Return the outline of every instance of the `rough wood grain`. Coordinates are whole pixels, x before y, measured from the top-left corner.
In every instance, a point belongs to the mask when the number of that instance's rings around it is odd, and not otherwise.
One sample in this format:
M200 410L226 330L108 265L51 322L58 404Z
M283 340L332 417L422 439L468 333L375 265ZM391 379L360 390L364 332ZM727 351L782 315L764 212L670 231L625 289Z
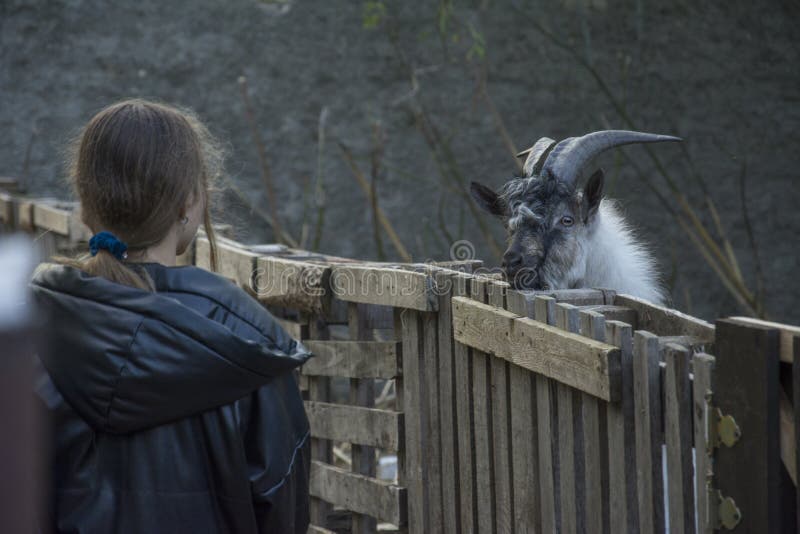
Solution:
M472 350L473 370L473 409L477 511L477 531L492 533L495 525L495 495L492 411L490 356L479 350ZM494 309L490 306L483 304L487 297L486 289L487 281L482 278L472 278L471 283L471 291L473 300L463 299L464 301ZM453 299L454 327L455 337L459 340L455 320L456 312L455 299Z
M427 532L426 518L427 514L426 505L426 485L423 481L423 471L422 456L424 452L423 442L424 380L421 367L421 356L423 352L423 339L420 312L408 309L403 311L401 316L402 328L403 377L403 407L405 415L405 475L408 492L408 523L410 532Z
M331 273L330 284L334 296L344 301L383 305L425 311L437 311L437 300L433 290L434 282L427 273L396 269L359 266L355 265L335 265Z
M303 343L315 356L307 361L302 368L302 374L316 376L334 376L350 378L377 378L388 379L397 377L402 373L399 360L400 346L399 342L365 341L350 341L310 340Z
M312 461L309 487L311 495L349 510L374 517L401 527L406 521L404 514L404 500L406 496L406 489L377 479L357 474L317 461Z
M649 331L659 336L682 335L695 337L703 342L713 343L715 336L714 325L702 320L669 308L663 307L629 295L617 294L614 299L614 305L628 307L637 311L638 315L637 329Z
M521 534L541 532L541 523L539 497L537 488L538 472L538 439L536 417L536 393L533 373L512 364L509 368L509 376L511 436L510 440L512 469L512 483L514 502L514 532ZM533 316L533 305L525 300L513 297L514 291L510 289L507 293L507 310L526 318Z
M620 351L612 346L586 338L528 318L518 318L509 312L456 296L453 300L453 321L455 337L460 342L510 361L515 364L606 400L619 398L619 363Z
M439 311L438 320L438 376L441 436L442 478L442 510L443 532L461 532L459 485L459 465L457 451L458 434L457 427L455 386L454 341L452 328L451 301L455 274L444 270L435 273Z
M330 398L330 379L326 377L308 377L308 397L310 401L327 402ZM332 508L329 502L314 496L310 503L310 518L312 523L322 527L328 527L328 516ZM332 464L332 444L330 440L311 438L311 455L312 461L319 461ZM301 330L304 335L299 338L304 342L306 338L319 339L326 339L330 336L328 329L314 318L304 318L308 325Z
M472 386L473 376L471 348L455 340L454 345L454 361L457 435L457 454L459 477L460 523L462 532L474 532L477 524L477 498L475 481L474 431L472 397ZM471 276L460 274L454 277L453 296L466 296L470 294L469 286Z
M308 337L308 325L304 323L278 317L273 317L276 321L286 332L290 336L295 339L300 339Z
M667 345L665 353L666 370L665 393L665 436L667 451L668 508L670 529L671 534L689 534L695 532L694 517L694 499L692 453L692 412L690 392L689 367L690 354L684 347L676 345Z
M582 393L583 409L582 413L584 449L585 494L586 502L585 513L586 521L586 532L591 534L608 532L608 461L606 428L606 403L590 395ZM583 336L600 341L605 340L605 319L602 314L591 310L580 310L580 329Z
M642 534L661 534L664 530L662 457L661 435L662 417L659 338L648 331L636 331L634 337L633 368L633 386L635 421L636 473L640 526Z
M402 443L403 414L393 411L364 407L344 405L313 401L306 401L305 406L313 437L374 447L397 452Z
M331 303L330 274L331 270L329 266L318 263L312 263L274 256L259 256L256 263L256 270L254 278L254 286L257 298L266 305L290 307L304 313L326 313L330 307Z
M249 293L255 295L255 287L254 276L256 269L256 260L258 255L253 253L242 247L240 243L221 237L217 237L217 273L231 280L243 289ZM211 269L210 256L210 245L207 237L200 235L196 239L196 265L207 270Z
M13 228L15 225L15 221L16 201L14 197L7 193L0 191L0 221L8 228Z
M793 363L794 353L794 348L793 339L800 335L800 326L787 325L783 324L746 317L732 317L728 320L739 322L745 324L750 324L763 327L777 329L779 332L780 342L780 361L787 363Z
M423 375L425 394L424 400L423 427L424 431L423 440L424 452L423 457L423 470L425 477L427 515L429 532L441 532L443 528L443 518L442 514L443 502L442 488L441 423L439 410L440 404L438 376L438 314L433 312L422 312L423 351L421 366Z
M555 382L540 374L535 375L539 460L539 483L542 532L556 532L560 530L560 484L558 468L558 436L555 419L555 401L553 393ZM543 325L553 325L555 321L555 298L544 296L537 296L534 300L534 314L535 320Z
M779 425L779 330L753 324L747 325L729 320L717 320L716 325L715 402L722 412L733 416L743 433L734 447L720 447L716 452L714 469L717 488L726 496L730 496L742 510L741 521L737 529L742 532L780 532L781 504Z
M709 501L709 492L712 486L713 469L712 450L708 438L709 419L712 415L713 375L715 360L712 356L705 354L695 354L692 359L693 379L693 408L695 459L695 488L697 515L697 533L702 534L712 534L715 526L710 513L711 507L717 504Z
M602 304L602 305L581 306L579 309L589 311L594 311L603 315L606 320L617 320L631 325L634 329L637 328L637 312L633 309L628 307Z

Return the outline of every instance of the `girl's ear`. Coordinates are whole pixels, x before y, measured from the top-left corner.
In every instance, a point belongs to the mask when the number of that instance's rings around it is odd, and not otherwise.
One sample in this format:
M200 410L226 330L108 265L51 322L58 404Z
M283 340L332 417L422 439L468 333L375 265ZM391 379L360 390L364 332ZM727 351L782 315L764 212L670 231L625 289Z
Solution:
M501 217L506 214L507 208L505 203L495 191L486 186L476 182L471 182L470 191L472 197L480 208L496 216Z
M598 169L589 179L583 191L582 206L582 216L584 223L588 222L596 213L603 197L604 181L604 174L602 169Z

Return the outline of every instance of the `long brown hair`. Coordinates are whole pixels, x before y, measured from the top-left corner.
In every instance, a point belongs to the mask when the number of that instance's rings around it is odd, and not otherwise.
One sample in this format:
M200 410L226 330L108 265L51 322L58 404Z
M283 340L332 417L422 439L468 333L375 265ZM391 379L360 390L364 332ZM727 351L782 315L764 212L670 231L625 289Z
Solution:
M69 160L69 180L80 202L83 222L95 233L105 230L111 232L127 244L129 251L143 250L160 242L174 225L180 211L197 195L201 195L205 206L204 229L211 246L211 268L216 271L216 244L210 216L209 195L215 180L222 171L222 152L217 142L192 111L140 99L130 99L108 106L93 117L73 143ZM119 260L107 250L102 249L94 256L55 259L96 276L100 276L121 284L152 290L152 282L145 272Z

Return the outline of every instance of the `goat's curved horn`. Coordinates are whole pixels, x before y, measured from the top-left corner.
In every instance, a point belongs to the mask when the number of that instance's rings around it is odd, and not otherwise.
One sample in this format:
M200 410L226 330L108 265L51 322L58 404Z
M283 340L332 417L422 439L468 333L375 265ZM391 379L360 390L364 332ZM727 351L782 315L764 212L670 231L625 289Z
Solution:
M528 155L523 165L523 177L529 177L539 173L551 149L556 145L556 141L547 137L542 137L530 148L517 154L517 157L522 157Z
M550 151L542 169L542 175L551 177L568 184L574 184L577 179L582 168L594 157L611 148L628 144L683 141L681 138L671 136L623 130L604 130L577 137L568 138L561 141Z

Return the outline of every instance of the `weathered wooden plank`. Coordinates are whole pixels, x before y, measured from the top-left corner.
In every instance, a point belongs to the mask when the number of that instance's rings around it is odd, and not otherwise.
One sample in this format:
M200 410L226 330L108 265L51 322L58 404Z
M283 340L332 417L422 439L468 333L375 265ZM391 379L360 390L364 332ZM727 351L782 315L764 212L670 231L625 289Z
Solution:
M367 477L374 477L376 473L375 454L374 448L366 445L373 445L383 448L391 448L373 443L364 443L362 439L356 440L352 437L348 440L351 444L351 471ZM369 413L374 419L378 415L369 409L374 406L374 381L369 379L350 378L349 399L351 404L362 407L368 411L363 413ZM348 323L350 339L356 341L364 341L369 339L369 333L365 325L368 312L366 305L355 303L348 303ZM369 534L375 532L376 528L375 518L353 512L351 520L351 529L354 534ZM398 426L397 441L391 449L395 451L399 449L399 428ZM354 437L357 432L350 432ZM379 430L377 427L371 430Z
M457 456L458 462L460 513L460 527L463 532L474 532L477 527L477 495L475 485L475 468L472 393L472 356L470 347L454 340L454 363L457 431ZM465 296L469 295L470 276L465 275L455 275L453 289L453 296Z
M793 407L786 392L781 388L779 395L779 424L780 432L779 439L780 443L781 457L788 474L791 479L793 484L797 487L797 464L796 466L797 442L795 441L794 414Z
M332 268L330 283L333 295L344 301L383 305L412 309L422 311L437 311L437 300L433 290L433 280L427 273L396 269L358 266L354 265L337 265Z
M621 294L617 294L614 299L614 305L628 307L637 311L638 315L637 329L649 331L659 336L682 335L695 337L703 342L712 343L715 337L714 325L702 320L669 308L659 306L633 296Z
M369 446L397 452L402 442L402 432L403 414L398 412L358 406L343 405L314 401L306 401L305 406L311 428L312 437Z
M606 320L615 320L630 324L635 330L637 322L637 312L633 309L628 307L602 304L604 305L597 305L581 306L579 309L589 311L594 311L603 315Z
M330 307L331 296L330 281L331 267L321 264L294 260L276 256L259 256L256 261L256 271L254 277L254 286L257 298L263 303L267 305L290 307L305 313L326 313Z
M531 319L517 317L509 312L456 296L453 301L453 321L455 337L460 342L510 361L515 364L606 400L619 398L619 363L620 351L615 347L583 337Z
M376 479L357 474L317 461L312 461L309 488L311 495L358 513L369 515L401 527L406 522L404 500L406 496L406 489L399 486Z
M626 451L625 428L625 416L622 399L617 402L611 403L607 406L607 416L609 480L609 524L610 532L628 532L628 508L633 505L629 501L626 488ZM630 355L630 346L623 346L629 336L620 328L621 323L609 320L606 324L606 341L619 346L624 353L620 361L622 366L622 358L629 359Z
M477 531L482 532L493 532L496 517L495 486L494 478L492 410L490 358L486 353L479 350L472 350L473 370L473 409L476 489L477 505ZM486 279L474 277L471 281L472 298L476 300L462 299L468 302L494 309L490 306L482 304L486 299ZM458 337L455 320L456 310L453 298L454 328L456 340Z
M583 451L584 459L586 532L590 534L608 532L608 455L606 449L607 438L605 434L606 403L586 393L582 393L583 408L582 413L584 447ZM581 335L600 341L605 341L605 319L602 314L589 310L580 310Z
M750 324L779 330L780 360L786 363L792 363L794 356L793 339L800 335L800 326L789 325L747 317L732 317L728 320L739 322L745 324Z
M307 328L308 330L308 325L303 323L279 317L273 317L276 321L292 338L297 339L308 337Z
M16 202L15 197L7 193L0 191L0 222L4 223L9 228L13 228L15 225L15 220Z
M637 489L641 534L659 534L664 532L662 458L661 434L662 419L659 338L652 333L645 331L636 331L634 337L633 368L633 392L634 398Z
M308 397L310 401L327 402L330 398L330 379L326 377L308 377ZM328 516L332 508L329 502L313 497L310 501L310 518L312 523L324 527L328 527ZM312 438L311 443L311 459L327 463L332 463L332 442L328 440ZM305 318L308 324L300 333L305 335L298 338L305 342L305 338L320 339L327 339L329 335L329 330L319 323L315 317Z
M440 271L435 274L438 302L438 374L441 438L442 480L442 519L444 532L460 532L459 467L457 452L457 441L458 443L456 408L454 350L454 341L452 328L451 299L453 293L454 273Z
M599 305L607 304L603 290L587 288L582 288L578 289L540 290L519 290L518 292L527 299L535 302L537 297L546 297L551 298L560 303L567 303L578 306Z
M334 530L330 530L316 525L310 524L308 530L308 534L336 534Z
M510 444L511 448L514 532L525 534L541 531L540 507L536 481L538 480L538 443L534 377L532 373L518 366L512 365L509 368L509 389L511 408L510 416L511 430ZM512 296L517 292L513 290L507 290L507 310L527 318L533 316L533 303Z
M695 354L692 359L693 381L693 408L695 459L695 488L697 519L696 524L698 534L712 534L716 525L710 514L711 506L716 506L716 502L709 502L709 493L711 489L713 472L712 449L709 441L708 430L712 414L713 374L715 360L712 356L705 354Z
M423 441L424 382L421 366L421 359L423 352L423 338L420 312L409 309L403 311L401 316L402 326L403 382L403 399L405 418L405 474L408 491L408 520L410 532L427 532L426 486L423 482L423 471L422 456L424 452Z
M792 378L793 401L794 411L795 445L800 444L800 336L793 336L793 355ZM800 485L796 485L796 509L797 513L796 524L800 529ZM800 446L796 446L795 466L800 471ZM799 480L800 478L800 473L796 473Z
M439 388L438 381L438 314L433 312L423 312L422 316L423 352L421 367L425 381L424 418L424 440L423 469L427 494L426 500L429 532L441 532L443 528L443 516L441 436Z
M539 455L539 491L541 511L541 524L542 532L558 532L560 528L560 483L558 469L558 434L554 424L554 401L552 393L554 382L541 374L535 374L536 395L538 451ZM534 312L535 320L545 325L551 325L555 323L555 300L551 297L539 296L534 299Z
M780 494L779 397L779 333L776 329L755 325L746 325L730 320L718 320L716 324L715 403L723 413L734 417L742 433L734 447L721 447L716 450L714 470L717 487L724 495L733 498L742 511L741 521L737 529L742 532L781 532Z
M243 289L250 293L255 295L255 287L254 276L256 269L256 262L258 255L251 252L236 242L222 237L216 237L217 249L217 273L233 281ZM208 238L200 234L196 239L195 260L197 266L209 270L211 269L210 254L210 244Z
M399 342L307 340L303 344L315 355L302 366L302 374L314 376L334 376L350 378L377 378L388 379L398 377L402 371L399 360ZM295 323L291 323L299 329L302 325Z
M692 414L689 369L690 354L686 348L676 345L667 345L665 353L666 370L665 391L665 437L667 452L667 479L669 524L671 534L689 534L695 532L692 451Z
M34 231L35 229L33 212L35 201L31 199L20 198L18 201L16 214L17 218L16 225L17 229L30 232Z
M582 408L580 401L575 399L575 390L562 384L557 384L556 390L557 394L559 459L561 501L561 523L562 533L585 532L585 502L584 489L585 485L583 455L575 452L583 449L583 427L581 418ZM556 323L559 328L575 334L579 334L580 324L578 308L568 303L557 303L556 308Z
M501 533L512 532L514 515L512 491L512 482L513 478L511 460L510 440L511 432L510 425L509 366L508 361L495 357L491 357L491 395L493 435L493 451L495 494L496 532ZM487 286L489 304L502 309L506 306L506 292L509 284L505 282L493 282Z

